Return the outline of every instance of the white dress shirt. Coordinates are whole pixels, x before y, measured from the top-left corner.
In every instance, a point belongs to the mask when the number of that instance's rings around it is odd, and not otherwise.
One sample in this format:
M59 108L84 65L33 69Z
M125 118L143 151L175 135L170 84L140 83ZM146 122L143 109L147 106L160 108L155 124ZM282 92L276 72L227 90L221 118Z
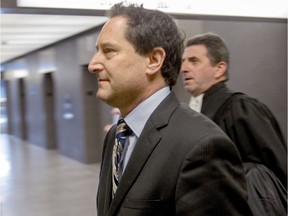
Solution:
M166 97L170 92L170 86L169 88L168 86L163 88L158 91L141 103L127 115L124 119L126 123L130 128L133 132L126 141L124 149L124 158L120 173L124 174L123 173L126 167L130 157L139 137L140 136L145 125L147 121L150 116L158 106Z
M196 97L192 96L191 96L190 100L189 105L192 109L198 112L201 112L202 105L203 99L204 94L202 94Z

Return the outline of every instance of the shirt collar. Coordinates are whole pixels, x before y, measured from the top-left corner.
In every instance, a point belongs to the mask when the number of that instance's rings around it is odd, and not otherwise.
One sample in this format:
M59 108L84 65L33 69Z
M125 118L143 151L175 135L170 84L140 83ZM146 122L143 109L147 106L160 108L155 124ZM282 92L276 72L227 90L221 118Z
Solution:
M170 92L170 87L168 86L159 90L151 96L141 103L134 109L125 117L125 121L129 126L138 138L139 137L147 121L150 116L158 106Z

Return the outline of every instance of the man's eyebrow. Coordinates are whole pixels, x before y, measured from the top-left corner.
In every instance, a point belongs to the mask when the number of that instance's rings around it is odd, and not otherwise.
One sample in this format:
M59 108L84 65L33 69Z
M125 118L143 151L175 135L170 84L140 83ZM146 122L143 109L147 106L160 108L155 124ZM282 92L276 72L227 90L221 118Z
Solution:
M117 46L113 43L109 42L103 42L99 44L94 45L96 46L95 47L97 51L101 48L104 49L102 48L113 47Z
M192 56L187 58L190 60L199 60L199 58L195 56Z
M115 44L110 42L102 42L100 45L102 47L116 46L115 45ZM99 44L97 45L98 47L99 45Z

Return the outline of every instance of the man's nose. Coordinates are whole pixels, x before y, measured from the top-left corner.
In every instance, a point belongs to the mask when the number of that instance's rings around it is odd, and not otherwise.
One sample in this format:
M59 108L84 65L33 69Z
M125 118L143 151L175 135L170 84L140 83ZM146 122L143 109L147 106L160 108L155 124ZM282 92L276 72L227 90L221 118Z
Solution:
M103 65L100 63L99 58L97 54L97 52L92 58L89 63L88 67L88 71L91 73L97 73L101 71L102 69L103 71Z
M183 60L181 65L180 72L183 73L187 73L188 71L186 64Z

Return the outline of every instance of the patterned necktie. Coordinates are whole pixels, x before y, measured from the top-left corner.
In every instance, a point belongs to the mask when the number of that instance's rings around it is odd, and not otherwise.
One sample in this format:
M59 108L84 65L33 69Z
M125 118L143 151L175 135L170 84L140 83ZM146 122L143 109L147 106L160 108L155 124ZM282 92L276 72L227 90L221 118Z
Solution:
M119 178L121 174L121 167L123 162L124 156L124 148L127 137L130 135L131 131L130 129L124 120L125 119L120 119L117 124L116 134L115 143L113 148L112 165L113 173L112 177L113 191L113 198L117 189L119 181Z

